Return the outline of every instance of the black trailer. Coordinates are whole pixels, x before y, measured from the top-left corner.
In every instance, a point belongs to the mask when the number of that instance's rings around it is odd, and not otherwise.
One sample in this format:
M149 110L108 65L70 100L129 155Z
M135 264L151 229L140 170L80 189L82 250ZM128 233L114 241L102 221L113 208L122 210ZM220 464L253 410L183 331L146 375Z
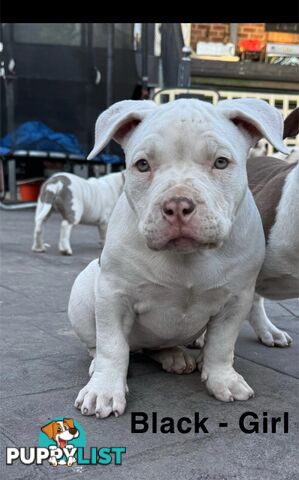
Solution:
M140 80L136 66L135 53L133 47L133 23L114 24L113 66L112 85L107 85L107 60L109 36L109 24L61 23L42 24L36 23L12 23L2 25L3 53L7 80L1 79L1 98L3 106L1 110L1 138L10 130L13 130L22 123L29 120L37 120L46 124L55 131L64 132L71 132L76 135L83 148L87 151L92 144L94 124L99 112L106 108L109 93L111 103L124 99L131 98L135 88Z

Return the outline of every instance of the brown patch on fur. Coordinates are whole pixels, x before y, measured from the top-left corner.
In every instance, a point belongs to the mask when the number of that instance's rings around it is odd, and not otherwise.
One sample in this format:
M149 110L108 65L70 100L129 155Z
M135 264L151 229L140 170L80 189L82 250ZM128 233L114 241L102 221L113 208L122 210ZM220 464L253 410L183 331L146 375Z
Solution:
M248 159L247 164L247 171L249 187L253 195L260 214L261 215L265 236L267 242L271 228L275 222L277 208L281 198L283 188L287 175L297 166L297 162L290 164L283 160L272 157L253 157Z
M40 198L43 203L48 203L52 205L62 216L66 220L70 223L73 224L75 220L75 213L72 207L73 194L70 188L71 180L67 177L62 174L60 175L56 175L50 178L43 184L40 195ZM47 190L47 186L49 185L58 183L59 181L64 185L58 194L55 194L54 192Z

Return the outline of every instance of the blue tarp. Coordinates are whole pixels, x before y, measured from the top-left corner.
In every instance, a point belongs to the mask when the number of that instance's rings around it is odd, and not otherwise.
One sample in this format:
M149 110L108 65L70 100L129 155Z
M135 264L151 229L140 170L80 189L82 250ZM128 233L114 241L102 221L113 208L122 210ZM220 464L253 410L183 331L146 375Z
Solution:
M75 135L68 133L64 133L56 132L43 123L38 121L29 121L20 125L15 132L14 135L10 133L0 140L0 154L6 154L13 150L24 150L60 152L85 156L85 153L81 147Z
M43 123L38 121L29 121L20 125L17 129L14 134L7 134L4 138L0 139L0 154L4 155L12 151L19 150L44 151L49 152L58 152L68 154L80 155L84 158L86 158L86 153L82 148L79 142L74 134L66 133L56 132ZM112 164L122 163L121 156L102 153L95 158L107 163Z

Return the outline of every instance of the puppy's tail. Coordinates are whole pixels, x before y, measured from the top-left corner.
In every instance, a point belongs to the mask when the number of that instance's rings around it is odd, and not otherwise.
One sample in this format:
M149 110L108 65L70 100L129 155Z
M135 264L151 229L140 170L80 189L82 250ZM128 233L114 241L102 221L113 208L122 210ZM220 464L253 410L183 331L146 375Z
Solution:
M64 186L61 182L53 183L52 184L51 179L49 181L45 182L42 186L38 200L35 215L35 222L38 223L43 222L45 218L49 215L54 203L56 196Z

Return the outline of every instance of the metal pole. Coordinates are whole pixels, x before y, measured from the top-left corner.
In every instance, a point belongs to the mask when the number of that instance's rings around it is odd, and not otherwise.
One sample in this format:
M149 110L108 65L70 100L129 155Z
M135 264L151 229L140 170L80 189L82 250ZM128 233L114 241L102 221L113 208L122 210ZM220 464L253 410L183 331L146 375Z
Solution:
M10 200L12 201L16 201L17 199L17 195L16 176L16 160L12 159L8 161L8 180L10 196Z
M107 83L106 90L106 107L109 108L113 102L113 73L114 51L114 23L108 23L107 25L108 29L107 34L107 75L106 79ZM109 143L106 149L107 154L111 152L111 146Z
M109 108L113 101L113 72L114 50L114 24L112 23L108 23L108 27L107 50L107 79L106 102L106 107Z
M190 47L186 46L184 46L182 50L182 54L183 54L181 61L179 65L178 78L178 87L190 87L191 81L191 61L190 56L192 51Z
M12 146L11 150L15 150L15 102L14 81L16 80L15 67L15 62L11 50L9 34L9 25L5 24L5 31L3 24L1 30L1 38L3 41L3 49L7 48L4 52L3 59L3 64L1 70L1 75L3 76L3 80L5 92L7 123L7 130L12 136ZM13 159L8 161L8 180L10 195L10 200L17 201L16 168L16 161Z
M230 42L237 46L237 38L238 24L236 23L230 23Z
M142 26L142 88L147 88L148 86L148 27L147 23L143 23Z

